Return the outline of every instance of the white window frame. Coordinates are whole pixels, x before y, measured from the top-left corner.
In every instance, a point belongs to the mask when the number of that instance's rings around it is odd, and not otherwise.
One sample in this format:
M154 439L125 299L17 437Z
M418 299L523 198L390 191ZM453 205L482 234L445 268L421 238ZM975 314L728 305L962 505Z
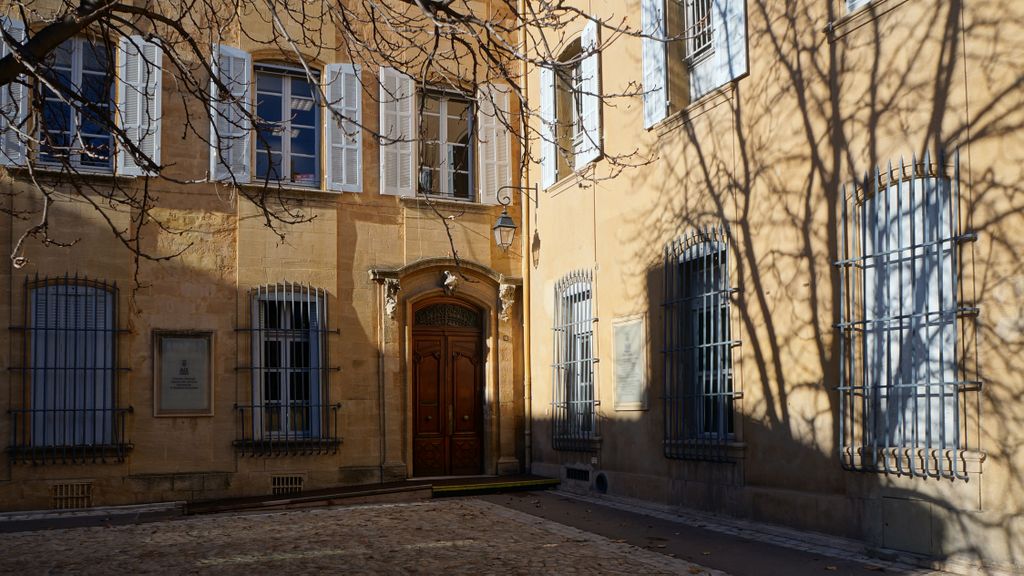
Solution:
M576 272L566 276L556 285L555 292L556 303L553 330L554 357L553 368L553 444L556 449L588 451L594 448L588 443L598 437L598 401L594 367L597 361L596 353L593 281L589 272Z
M686 44L686 57L693 67L698 62L712 56L715 51L715 39L716 31L713 25L713 19L712 12L714 8L713 0L682 0L684 4L684 32ZM666 0L674 3L680 0Z
M478 201L476 190L476 149L475 142L477 105L472 99L448 92L428 89L420 91L420 99L434 98L438 103L438 113L426 112L426 106L421 102L419 127L421 132L420 147L428 143L436 143L438 147L438 167L428 166L423 162L423 154L419 155L417 174L422 175L426 169L438 173L441 185L440 191L434 192L422 188L422 192L432 197L455 201L474 202ZM448 155L448 105L453 99L467 104L468 140L466 144L468 155L466 169L468 181L467 198L457 197L452 189L452 173ZM438 137L436 141L426 139L423 129L423 117L429 115L438 117Z
M253 147L253 182L266 181L288 186L322 189L324 180L323 160L324 148L323 105L319 101L320 81L321 75L317 74L311 82L304 69L269 63L253 63L252 76L253 80L254 112L259 109L259 100L261 93L259 89L259 75L264 74L277 76L282 79L281 102L281 121L277 130L281 138L281 162L279 178L274 178L269 175L262 176L257 173L259 154L266 154L268 173L271 166L270 158L272 154L261 144L258 134L260 130L259 126L254 126L252 131ZM313 164L316 170L316 179L309 182L296 182L291 179L291 168L292 158L290 133L293 128L292 119L286 116L291 109L291 78L300 78L310 82L312 98L300 97L295 98L311 101L315 126L300 125L296 127L306 129L313 128L315 150Z
M68 164L79 171L104 173L113 172L116 158L116 145L112 131L107 133L109 140L108 156L106 165L90 164L82 164L82 156L81 147L75 144L82 143L80 128L83 123L81 109L66 103L59 98L46 98L47 87L39 86L42 91L41 97L44 101L43 110L39 110L39 125L36 132L40 141L38 160L42 166L58 166L63 163L58 159L45 159L43 149L45 104L47 100L57 102L70 108L70 117L69 136L71 151L68 157ZM94 72L84 71L83 59L90 39L84 36L76 36L65 41L71 43L71 66L69 87L74 87L81 91L84 74L99 75ZM104 74L109 80L109 103L110 121L114 119L116 112L115 108L116 94L117 47L116 42L106 46L109 67Z
M253 438L257 440L322 439L326 431L324 419L326 406L327 383L325 363L326 294L323 290L290 285L257 288L252 297L253 410L252 414ZM309 398L304 400L291 399L289 376L298 370L309 372ZM296 367L292 361L290 344L294 342L307 342L308 359L305 367ZM310 420L307 428L293 429L291 411L297 406L301 408L303 403L307 404ZM278 373L279 399L272 401L277 406L270 406L266 394L268 385L266 377L268 373ZM265 348L266 342L279 342L279 366L266 367ZM267 303L280 303L278 327L270 328L267 321ZM295 309L303 309L310 319L307 328L294 328L294 313ZM265 418L269 410L277 410L277 429L266 430ZM288 320L285 326L280 325L282 319Z

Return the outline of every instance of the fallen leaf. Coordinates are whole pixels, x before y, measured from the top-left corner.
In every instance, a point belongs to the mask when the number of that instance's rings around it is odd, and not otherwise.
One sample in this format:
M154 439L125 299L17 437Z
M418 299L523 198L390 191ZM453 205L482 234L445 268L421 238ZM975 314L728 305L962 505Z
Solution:
M836 571L837 569L837 567L833 565L829 565L825 566L825 569L831 571Z

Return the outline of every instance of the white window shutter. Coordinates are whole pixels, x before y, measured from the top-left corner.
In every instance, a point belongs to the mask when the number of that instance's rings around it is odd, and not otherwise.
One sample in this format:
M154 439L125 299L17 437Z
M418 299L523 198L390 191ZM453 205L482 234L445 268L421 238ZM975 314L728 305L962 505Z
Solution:
M251 87L252 61L249 53L230 46L218 45L214 48L213 69L219 80L231 91L230 95L220 95L217 85L211 80L211 164L210 169L211 177L216 180L229 180L233 178L239 183L248 183L251 177L251 125L247 112L251 111Z
M665 38L665 23L664 0L642 0L641 22L643 34L650 36L642 39L643 106L644 128L650 128L665 118L667 114L667 77L666 44L661 40Z
M575 168L578 169L595 160L601 155L602 144L601 119L600 59L599 55L598 26L594 21L588 21L583 30L581 45L584 53L591 53L581 61L582 92L580 96L583 137L578 143L578 148L574 151L575 161Z
M541 176L542 187L547 188L553 185L557 180L558 150L555 131L555 74L553 69L549 67L540 67L540 125L539 129L540 137L542 175Z
M747 41L745 0L713 0L712 19L715 53L713 57L714 65L714 77L712 89L722 86L746 74L747 70Z
M392 68L382 67L380 71L380 134L381 138L380 153L380 194L404 196L414 196L416 192L416 183L413 138L415 133L414 126L414 115L415 85L411 77Z
M498 204L498 191L501 187L511 185L510 133L508 127L510 122L509 87L504 85L489 84L481 87L477 94L478 166L477 180L478 186L478 197L483 204Z
M137 147L156 164L160 163L162 64L162 51L158 45L147 41L139 35L120 39L118 78L118 110L121 127ZM117 156L117 167L120 174L140 176L144 174L132 154L125 146L120 146Z
M328 189L336 191L362 192L362 101L361 67L353 64L330 64L325 67L327 107L325 124L326 128L328 159L326 164Z
M24 133L27 128L26 121L29 109L29 92L25 84L25 77L20 74L17 80L0 89L0 159L0 164L9 166L24 165L26 158L26 145ZM23 42L26 37L26 30L23 22L2 17L0 23L9 35L19 42ZM11 53L10 47L0 37L0 59Z

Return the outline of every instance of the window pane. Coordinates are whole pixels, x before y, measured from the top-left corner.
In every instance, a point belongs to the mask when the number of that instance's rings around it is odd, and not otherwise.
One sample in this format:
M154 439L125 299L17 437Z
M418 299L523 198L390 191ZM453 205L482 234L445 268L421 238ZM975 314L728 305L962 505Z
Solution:
M82 67L83 71L96 72L100 72L106 75L110 68L109 52L104 44L100 42L94 42L84 41L82 44Z
M422 166L437 169L440 165L439 145L431 142L426 142L421 145L422 155Z
M258 72L256 76L257 84L256 88L259 93L267 93L282 94L282 78L281 76L264 72Z
M293 127L291 131L291 150L292 154L309 155L315 155L317 146L316 130L313 128L297 128Z
M262 121L268 123L278 123L282 121L282 97L278 95L259 92L257 95L257 114Z
M312 157L299 156L291 158L292 170L291 178L293 182L303 184L316 184L320 181L317 175L317 165L316 158Z
M468 199L472 197L471 192L469 174L465 172L453 172L451 179L451 185L452 195L457 198Z
M440 130L439 117L432 115L424 115L421 119L421 139L425 142L437 142L440 138Z

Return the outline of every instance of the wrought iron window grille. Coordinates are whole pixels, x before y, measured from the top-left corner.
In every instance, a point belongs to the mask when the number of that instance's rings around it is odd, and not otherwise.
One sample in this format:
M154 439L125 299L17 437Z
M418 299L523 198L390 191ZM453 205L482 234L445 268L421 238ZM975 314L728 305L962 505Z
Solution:
M595 352L594 325L596 321L594 314L592 272L580 270L572 272L561 279L555 286L555 317L553 329L554 361L552 365L553 399L553 447L558 450L591 452L596 450L600 436L597 409L599 405L595 388L594 367L597 361Z
M117 285L76 276L24 278L23 324L10 329L22 335L22 365L9 368L15 380L12 392L10 457L14 462L35 464L123 462L132 446L127 439L127 419L132 407L120 407L118 376L125 369L118 366L118 335L128 332L117 327L118 290Z
M982 383L979 379L975 344L977 308L967 304L971 288L963 282L964 244L978 238L973 232L964 231L958 151L949 159L940 156L934 165L928 153L919 161L917 157L868 173L860 183L843 187L839 205L840 229L837 268L840 276L837 330L840 344L839 399L839 457L845 469L924 477L966 479L971 464L981 461L976 430L980 422L980 398Z
M729 238L725 227L697 229L665 246L664 281L665 313L663 358L664 362L665 394L664 453L667 458L729 462L729 446L734 440L734 401L740 397L734 388L733 369L733 349L740 343L731 336L730 296L734 291L730 283L728 254Z
M338 434L338 421L341 404L329 402L330 373L339 370L330 366L328 336L340 333L327 327L327 294L325 290L304 285L286 282L253 288L249 292L249 327L237 330L249 333L251 365L238 368L250 373L252 386L249 403L236 403L236 449L246 455L315 455L336 453L341 440Z

